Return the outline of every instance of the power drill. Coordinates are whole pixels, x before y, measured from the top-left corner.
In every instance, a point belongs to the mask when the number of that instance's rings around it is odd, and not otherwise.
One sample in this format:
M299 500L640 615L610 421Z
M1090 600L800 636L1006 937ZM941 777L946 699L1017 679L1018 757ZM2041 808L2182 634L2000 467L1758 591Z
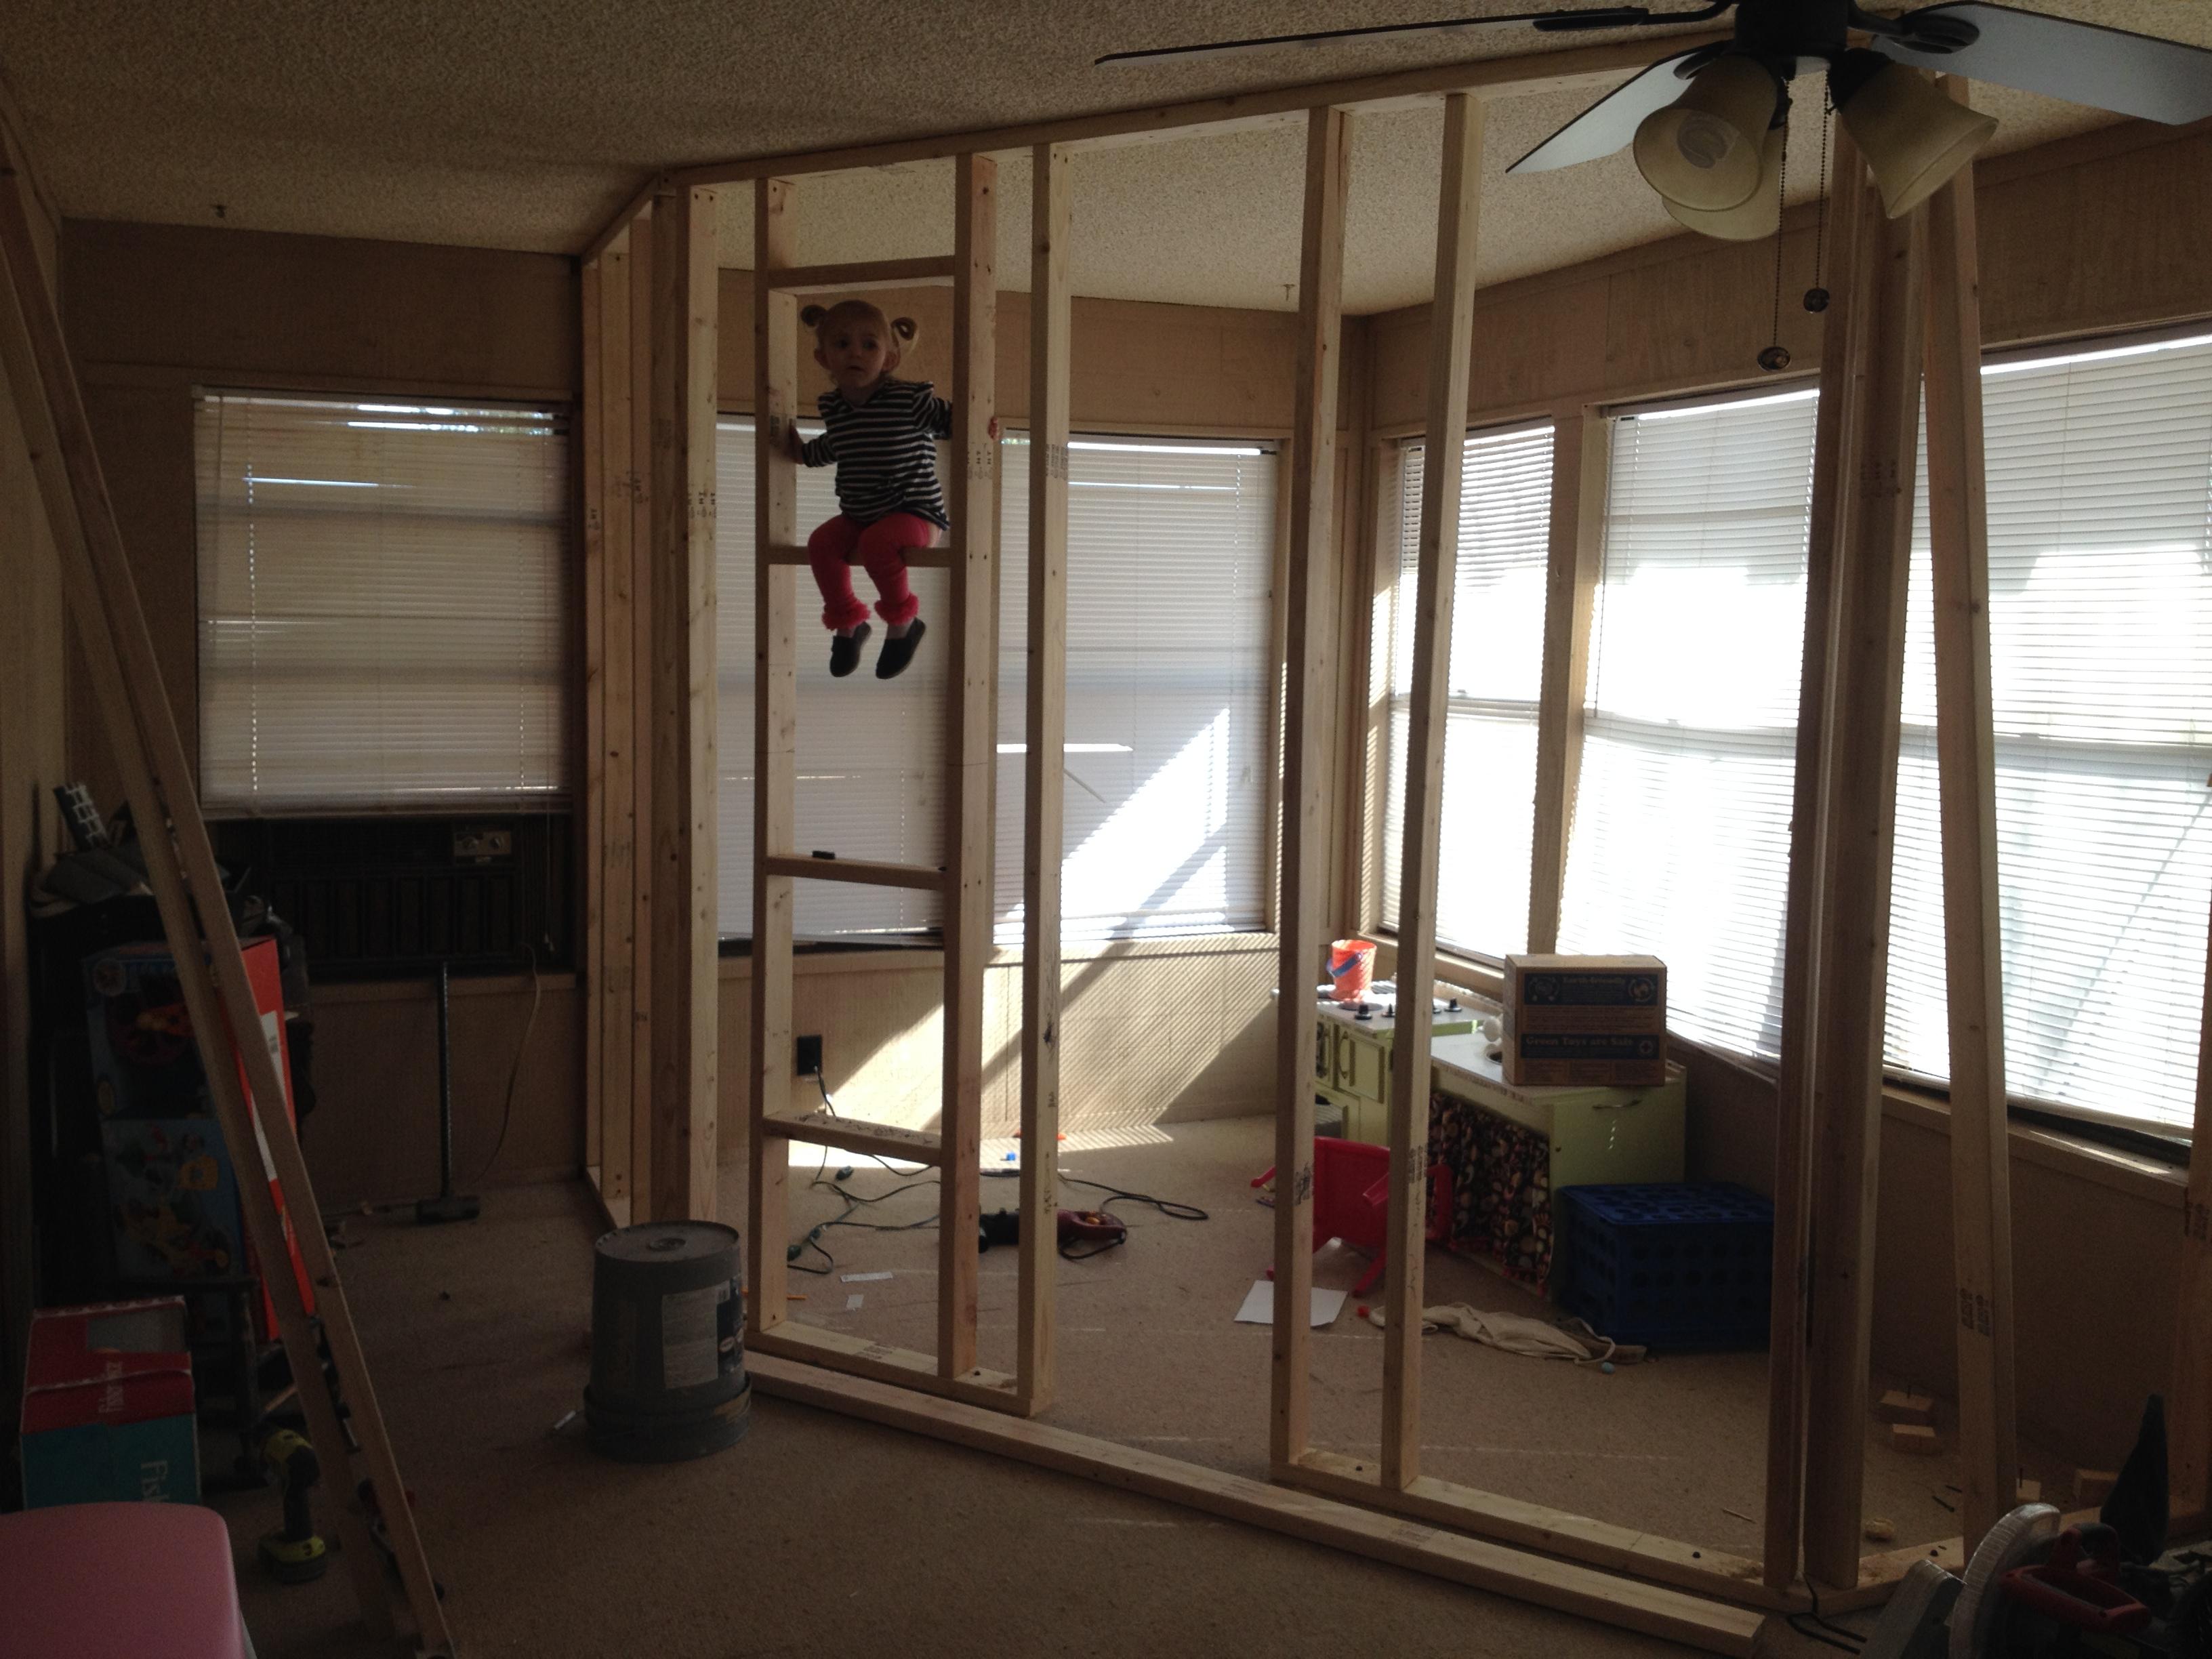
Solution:
M300 1584L321 1577L327 1566L326 1543L314 1530L309 1500L310 1491L319 1480L319 1462L309 1441L290 1429L276 1428L261 1442L260 1455L283 1493L283 1528L262 1536L258 1551L262 1565L278 1582Z

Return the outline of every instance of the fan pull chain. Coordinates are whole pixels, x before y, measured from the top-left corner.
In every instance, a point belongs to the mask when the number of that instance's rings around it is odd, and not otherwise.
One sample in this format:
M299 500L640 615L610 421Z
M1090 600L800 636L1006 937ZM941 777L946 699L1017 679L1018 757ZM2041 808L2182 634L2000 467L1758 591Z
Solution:
M1830 125L1833 112L1832 100L1824 92L1820 137L1820 185L1816 218L1816 241L1814 262L1814 285L1807 290L1803 301L1806 310L1817 314L1826 310L1831 297L1825 283L1825 228L1830 189L1828 155Z
M1778 169L1778 225L1775 239L1774 274L1771 332L1773 342L1758 355L1759 366L1769 372L1778 372L1788 368L1791 355L1779 341L1779 324L1783 274L1784 236L1780 222L1781 211L1787 201L1788 135L1785 113L1782 155Z

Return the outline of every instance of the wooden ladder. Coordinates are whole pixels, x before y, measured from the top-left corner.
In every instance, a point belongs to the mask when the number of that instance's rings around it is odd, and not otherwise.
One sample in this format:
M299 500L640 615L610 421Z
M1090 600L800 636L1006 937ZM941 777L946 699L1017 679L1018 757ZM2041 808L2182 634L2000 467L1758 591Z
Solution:
M117 757L216 1115L238 1182L247 1234L259 1261L327 1490L337 1505L342 1553L370 1632L387 1638L397 1630L382 1554L372 1539L372 1522L381 1521L421 1654L449 1656L453 1644L299 1146L274 1053L260 1038L262 1025L171 706L162 681L54 300L38 259L24 193L27 174L2 128L6 177L0 180L0 361L16 394L65 589L105 726ZM287 1263L295 1243L311 1283L313 1301ZM253 1101L280 1103L278 1109L257 1113Z
M749 1107L748 1342L757 1350L1015 1413L1038 1409L1049 1390L1052 1182L1057 1123L1053 1054L1024 1053L1020 1349L1018 1376L980 1368L975 1341L985 969L992 950L997 647L996 441L992 435L995 372L996 165L988 156L956 159L954 255L823 267L793 262L795 185L784 179L757 180L754 310L757 501L754 862ZM796 572L808 559L797 527L797 467L785 445L798 413L798 293L925 283L950 283L953 291L951 546L911 552L908 564L950 573L945 753L947 816L943 867L823 856L795 844ZM793 1115L793 884L810 878L939 893L944 912L944 1046L940 1123L934 1133L844 1119L825 1111ZM793 1139L933 1167L939 1172L938 1339L933 1356L871 1342L787 1320L787 1175ZM1031 548L1051 566L1042 590L1032 581L1030 785L1033 830L1050 836L1049 858L1029 857L1030 901L1048 880L1050 902L1029 915L1030 958L1052 969L1026 975L1026 1028L1049 1033L1057 1024L1060 700L1064 678L1060 550L1066 544L1066 158L1046 148L1039 150L1038 234L1046 244L1033 327L1060 331L1039 360L1057 365L1057 392L1032 404L1037 511L1058 521ZM1049 755L1048 812L1037 813L1036 775ZM1048 684L1051 705L1038 720L1036 692Z

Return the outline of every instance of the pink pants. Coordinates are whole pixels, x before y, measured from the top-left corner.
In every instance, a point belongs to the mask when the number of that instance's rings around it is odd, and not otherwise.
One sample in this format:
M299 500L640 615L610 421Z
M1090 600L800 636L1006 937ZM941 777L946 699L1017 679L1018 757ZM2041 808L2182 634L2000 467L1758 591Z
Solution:
M919 610L918 600L909 589L902 550L934 545L939 526L919 515L897 512L862 526L841 514L817 526L808 542L811 568L824 600L823 624L832 630L849 629L866 621L869 609L854 593L849 565L856 560L864 566L880 594L876 613L894 627L913 621Z

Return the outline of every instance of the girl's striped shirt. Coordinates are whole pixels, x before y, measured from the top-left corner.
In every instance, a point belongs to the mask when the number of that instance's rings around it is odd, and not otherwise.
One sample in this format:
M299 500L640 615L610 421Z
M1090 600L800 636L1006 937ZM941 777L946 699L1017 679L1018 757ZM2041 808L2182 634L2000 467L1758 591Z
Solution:
M863 405L854 406L836 388L821 393L817 404L827 427L826 434L803 445L803 459L809 467L836 465L836 490L843 516L864 525L894 513L910 513L946 529L949 523L936 465L935 440L951 436L952 411L950 403L934 396L933 385L884 378Z

